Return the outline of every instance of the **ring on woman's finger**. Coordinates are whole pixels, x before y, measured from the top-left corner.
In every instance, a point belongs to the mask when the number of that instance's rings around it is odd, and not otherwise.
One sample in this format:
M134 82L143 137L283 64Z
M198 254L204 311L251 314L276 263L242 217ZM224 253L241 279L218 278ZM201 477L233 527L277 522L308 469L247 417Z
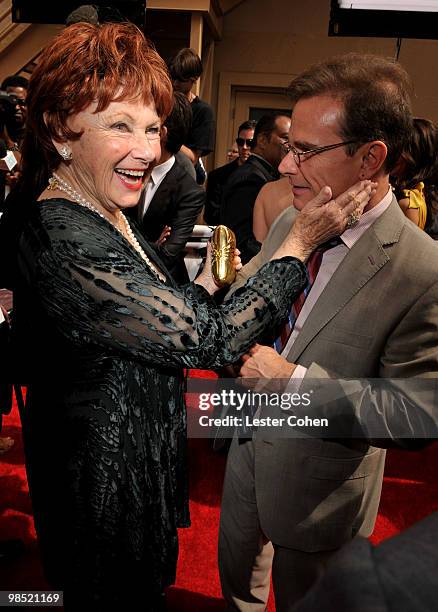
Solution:
M359 220L361 215L358 211L354 211L347 217L347 221L346 228L349 229L353 227L357 224Z

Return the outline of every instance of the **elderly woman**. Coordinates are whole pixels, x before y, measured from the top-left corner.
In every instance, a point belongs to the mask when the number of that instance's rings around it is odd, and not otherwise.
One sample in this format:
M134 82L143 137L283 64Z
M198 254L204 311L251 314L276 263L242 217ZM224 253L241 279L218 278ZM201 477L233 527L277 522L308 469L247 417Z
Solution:
M195 283L177 288L152 248L129 223L122 211L136 205L151 166L160 155L160 126L171 109L172 89L164 63L135 26L128 24L76 24L64 30L44 51L31 79L28 95L28 123L23 154L23 173L14 205L24 217L19 241L15 282L15 334L26 341L20 356L27 361L28 396L23 429L35 523L47 578L52 586L64 589L65 610L161 609L163 589L174 581L177 556L177 527L189 526L187 482L183 367L217 367L237 360L265 330L280 323L307 279L303 263L317 244L344 230L349 214L367 203L372 185L363 183L332 202L327 186L308 206L274 258L234 297L218 308L209 295L217 290L207 269Z

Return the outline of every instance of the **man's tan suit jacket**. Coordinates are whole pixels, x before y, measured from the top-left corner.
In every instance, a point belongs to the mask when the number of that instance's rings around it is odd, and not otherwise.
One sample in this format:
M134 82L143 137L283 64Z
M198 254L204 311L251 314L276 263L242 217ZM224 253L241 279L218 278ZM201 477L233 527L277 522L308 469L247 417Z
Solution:
M385 378L438 377L438 245L404 216L394 198L390 206L363 235L344 258L310 313L287 358L291 362L301 364L308 369L305 379L336 378ZM275 544L310 552L337 548L357 534L367 536L372 532L379 504L384 465L385 451L369 444L366 440L266 439L255 434L255 481L257 501L262 530ZM262 265L269 260L288 232L297 212L289 207L276 221L265 241L261 252L242 269L232 290L237 288Z

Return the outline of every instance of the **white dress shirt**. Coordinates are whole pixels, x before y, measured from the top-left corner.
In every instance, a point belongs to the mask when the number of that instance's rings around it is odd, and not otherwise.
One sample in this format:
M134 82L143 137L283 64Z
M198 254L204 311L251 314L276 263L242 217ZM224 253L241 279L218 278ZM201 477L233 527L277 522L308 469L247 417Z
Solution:
M363 214L355 226L346 230L340 237L343 243L325 252L324 252L319 270L313 285L306 299L297 319L293 330L281 354L286 357L289 353L306 320L317 301L336 270L348 252L364 233L383 213L388 208L392 201L393 196L391 188L380 202L368 211ZM301 365L297 365L291 377L291 382L288 386L288 391L297 391L308 369Z
M175 157L172 155L168 160L158 165L153 169L149 180L140 199L138 213L138 220L141 222L145 214L155 193L167 174L171 169L175 162Z

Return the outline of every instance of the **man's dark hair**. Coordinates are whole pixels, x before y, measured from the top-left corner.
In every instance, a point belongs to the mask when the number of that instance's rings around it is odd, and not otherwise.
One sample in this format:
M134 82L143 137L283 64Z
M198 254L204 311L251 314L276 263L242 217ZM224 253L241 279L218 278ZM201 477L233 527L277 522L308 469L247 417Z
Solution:
M290 117L286 112L277 112L275 113L267 114L262 116L258 121L254 129L253 141L251 148L255 148L257 145L258 137L263 134L270 136L276 128L276 120L280 117Z
M186 140L192 123L192 111L190 103L182 93L178 92L174 92L174 103L172 111L163 124L167 129L167 137L164 145L166 150L173 154L177 153Z
M201 75L203 71L202 61L195 51L190 48L182 48L170 62L169 66L169 70L172 80L186 81L192 78L198 79Z
M412 119L410 95L411 86L409 76L402 66L393 59L367 54L351 53L335 57L314 65L293 80L289 86L288 90L293 106L301 99L324 95L330 96L341 101L344 109L340 122L340 137L344 140L354 140L358 142L347 147L347 153L352 156L362 144L375 140L381 140L386 144L388 151L384 166L385 171L389 172L398 160L404 148L412 128Z
M237 134L238 136L240 132L246 130L255 130L256 125L256 121L252 120L247 120L240 125L237 132Z
M120 11L118 8L111 6L89 5L81 5L67 16L66 21L66 27L78 23L88 23L94 25L106 23L124 23L129 21Z
M7 87L19 87L27 90L29 82L28 79L22 76L12 75L5 78L0 86L2 90L6 90Z
M83 22L90 23L95 25L99 23L99 17L98 8L94 5L81 5L76 9L69 14L66 19L66 26L71 25L77 23Z

